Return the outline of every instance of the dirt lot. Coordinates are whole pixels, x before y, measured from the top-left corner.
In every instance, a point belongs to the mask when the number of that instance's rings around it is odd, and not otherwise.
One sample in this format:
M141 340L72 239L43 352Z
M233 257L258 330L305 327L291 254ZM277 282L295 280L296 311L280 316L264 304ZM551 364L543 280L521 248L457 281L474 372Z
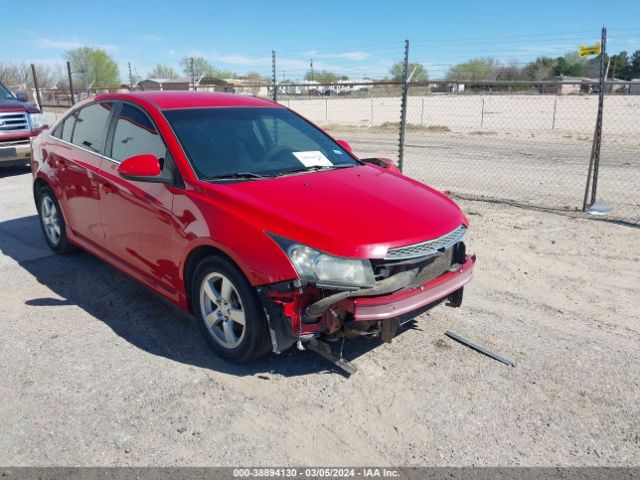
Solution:
M408 131L405 149L405 173L440 189L463 195L508 200L528 205L570 211L582 208L591 148L591 136L544 133L525 134L461 132L414 129ZM630 139L615 138L604 144L601 156L598 190L598 197L606 200L614 210L609 217L640 225L640 193L637 186L640 182L640 136L637 145ZM383 154L395 159L397 154L398 133L387 129L372 132L368 129L355 130L345 127L332 130L335 135L350 142L361 157Z
M287 465L640 465L640 281L640 229L491 204L462 201L473 225L469 242L478 255L477 277L466 290L462 309L440 307L425 315L388 345L366 340L347 343L346 354L360 370L346 379L313 353L292 351L241 367L212 356L193 321L91 255L53 256L44 246L32 205L29 174L6 170L0 179L0 323L0 465ZM444 338L443 331L451 330L516 361L517 368L507 367Z

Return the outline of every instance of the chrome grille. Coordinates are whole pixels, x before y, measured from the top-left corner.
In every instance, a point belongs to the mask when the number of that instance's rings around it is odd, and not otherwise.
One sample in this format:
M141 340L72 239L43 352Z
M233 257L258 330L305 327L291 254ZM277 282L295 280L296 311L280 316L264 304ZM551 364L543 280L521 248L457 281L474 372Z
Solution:
M13 112L0 112L0 132L5 133L9 133L27 131L29 130L29 126L28 122L27 113L20 111L15 111Z
M466 227L462 225L454 230L438 238L416 244L390 249L387 253L385 260L402 260L415 258L435 256L452 246L463 238L466 232Z

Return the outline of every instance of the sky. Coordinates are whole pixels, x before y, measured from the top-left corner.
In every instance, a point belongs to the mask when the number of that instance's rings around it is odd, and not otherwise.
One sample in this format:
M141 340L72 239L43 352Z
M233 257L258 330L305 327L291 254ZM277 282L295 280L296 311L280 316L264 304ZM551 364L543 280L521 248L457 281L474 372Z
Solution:
M333 0L315 1L255 1L251 0L217 1L112 0L99 2L68 0L60 2L34 1L17 5L7 0L0 0L2 16L14 11L15 15L3 19L0 31L0 62L20 62L62 65L65 51L84 45L104 48L118 64L122 81L128 82L128 62L141 78L158 63L178 67L181 57L198 55L205 57L217 68L243 73L255 71L268 76L271 71L271 51L276 50L278 78L301 80L313 58L314 70L327 69L354 79L385 77L393 63L402 59L405 38L410 41L410 61L424 64L431 78L441 78L451 65L473 58L489 56L505 61L514 59L526 63L541 55L558 56L599 40L601 26L608 26L608 53L640 50L640 0L618 0L609 6L602 2L564 0L527 2L509 1L377 1Z

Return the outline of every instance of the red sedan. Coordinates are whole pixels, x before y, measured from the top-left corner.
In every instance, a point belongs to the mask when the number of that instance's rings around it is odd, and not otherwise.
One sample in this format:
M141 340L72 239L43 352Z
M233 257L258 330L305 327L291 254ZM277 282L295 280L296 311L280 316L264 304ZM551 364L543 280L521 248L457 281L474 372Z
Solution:
M468 219L452 201L440 193L401 174L388 159L357 159L346 142L338 141L291 110L269 101L239 95L185 92L148 92L100 95L73 107L65 116L33 142L32 164L35 199L46 242L57 253L68 253L80 246L196 316L209 345L221 356L245 362L271 351L279 353L295 344L309 347L345 366L331 354L328 341L359 336L380 337L389 342L401 324L444 301L451 306L460 306L464 284L472 278L475 256L467 255L462 239L468 227Z

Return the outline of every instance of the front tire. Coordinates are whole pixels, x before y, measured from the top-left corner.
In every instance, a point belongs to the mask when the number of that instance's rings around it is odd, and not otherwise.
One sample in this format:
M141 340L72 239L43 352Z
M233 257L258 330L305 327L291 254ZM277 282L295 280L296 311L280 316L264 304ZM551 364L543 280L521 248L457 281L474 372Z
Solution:
M39 189L37 200L37 205L41 227L46 241L49 247L55 252L59 254L66 254L75 252L78 249L70 243L67 237L65 220L59 204L52 190L48 186L44 186Z
M219 256L211 256L204 259L197 267L191 285L191 296L192 310L207 341L211 347L219 356L239 362L246 362L256 359L265 354L272 348L266 319L256 292L239 269L227 259Z

